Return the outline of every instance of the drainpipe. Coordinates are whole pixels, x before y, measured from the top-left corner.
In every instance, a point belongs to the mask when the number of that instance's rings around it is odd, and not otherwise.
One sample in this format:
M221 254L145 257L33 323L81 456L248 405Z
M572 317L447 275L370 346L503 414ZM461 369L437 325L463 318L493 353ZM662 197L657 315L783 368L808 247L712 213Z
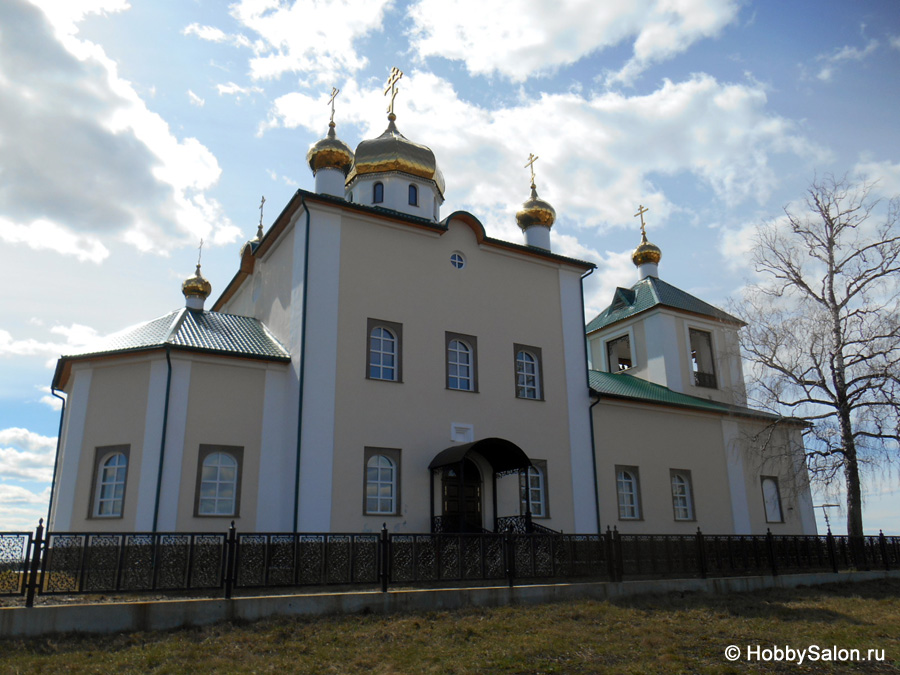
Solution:
M302 441L303 411L307 323L307 307L309 272L310 217L310 213L301 194L301 204L306 214L306 222L304 260L301 320L302 324L300 340L299 389L296 461L293 521L293 532L298 533L300 470Z
M65 411L66 398L58 394L56 389L51 387L51 394L62 401L58 433L51 486L51 492L48 506L47 527L48 531L51 527L51 519L53 502L56 486L56 481L60 451L61 447L61 441Z
M593 409L600 401L600 395L597 393L597 398L589 407L588 413L590 430L591 452L596 518L597 535L601 533L600 503L595 437L593 419ZM589 373L589 367L586 336L583 341L586 384L590 395L591 391ZM595 268L591 268L588 272L581 276L581 305L584 309L584 280L593 273Z
M169 345L166 345L165 350L167 365L167 376L162 429L162 436L160 446L158 473L157 481L152 529L153 534L157 532L161 486L164 461L164 456L166 444L167 428L172 370Z

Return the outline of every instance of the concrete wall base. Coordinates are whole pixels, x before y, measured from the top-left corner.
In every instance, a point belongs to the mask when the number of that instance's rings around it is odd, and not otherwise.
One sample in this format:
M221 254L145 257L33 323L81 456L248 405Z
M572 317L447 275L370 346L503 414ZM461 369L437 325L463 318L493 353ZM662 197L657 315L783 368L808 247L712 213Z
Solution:
M247 597L224 599L183 599L162 601L0 608L0 637L32 637L58 633L107 633L167 630L191 626L201 626L230 620L251 621L273 616L313 616L358 613L392 613L443 610L480 606L523 605L585 599L603 600L638 595L680 592L727 593L834 583L858 582L900 577L900 570L884 571L824 573L703 579L674 579L517 586L511 589L505 586L468 588L399 590L382 593L378 591Z

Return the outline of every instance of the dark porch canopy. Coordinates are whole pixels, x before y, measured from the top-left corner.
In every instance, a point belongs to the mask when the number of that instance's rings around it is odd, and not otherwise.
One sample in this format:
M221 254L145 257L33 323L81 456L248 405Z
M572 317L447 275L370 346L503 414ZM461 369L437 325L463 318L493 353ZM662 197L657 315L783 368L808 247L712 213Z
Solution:
M505 439L493 437L468 443L451 446L437 454L430 464L429 469L433 471L447 466L459 464L470 452L475 451L484 457L490 464L495 474L501 474L515 472L529 468L532 464L523 450L515 444Z

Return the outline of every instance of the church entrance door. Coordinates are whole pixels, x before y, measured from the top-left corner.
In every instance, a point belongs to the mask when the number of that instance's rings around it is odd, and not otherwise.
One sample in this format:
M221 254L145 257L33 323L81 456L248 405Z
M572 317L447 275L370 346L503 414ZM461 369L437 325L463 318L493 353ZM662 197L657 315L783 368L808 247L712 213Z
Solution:
M470 531L481 532L483 527L482 506L482 481L481 474L476 464L466 457L457 464L445 467L442 473L442 518L444 531Z

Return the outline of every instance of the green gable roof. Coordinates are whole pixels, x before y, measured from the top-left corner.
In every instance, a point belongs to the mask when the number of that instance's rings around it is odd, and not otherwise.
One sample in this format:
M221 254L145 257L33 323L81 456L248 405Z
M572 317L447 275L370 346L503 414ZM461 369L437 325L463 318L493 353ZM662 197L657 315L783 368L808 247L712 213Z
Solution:
M644 380L624 372L615 373L593 370L589 370L589 381L591 390L598 395L632 400L645 403L674 406L721 414L746 416L769 420L796 421L791 418L783 418L766 412L706 399L676 392L664 386Z
M54 378L54 387L58 381L66 362L94 357L137 352L169 346L176 349L275 361L290 361L290 353L267 328L263 323L254 318L209 311L183 308L160 317L126 329L108 337L80 352L62 356L59 360Z
M741 320L655 277L647 276L629 289L617 288L612 303L587 325L585 333L591 333L655 307L666 307L690 313L709 317L718 321L740 325L744 325Z

